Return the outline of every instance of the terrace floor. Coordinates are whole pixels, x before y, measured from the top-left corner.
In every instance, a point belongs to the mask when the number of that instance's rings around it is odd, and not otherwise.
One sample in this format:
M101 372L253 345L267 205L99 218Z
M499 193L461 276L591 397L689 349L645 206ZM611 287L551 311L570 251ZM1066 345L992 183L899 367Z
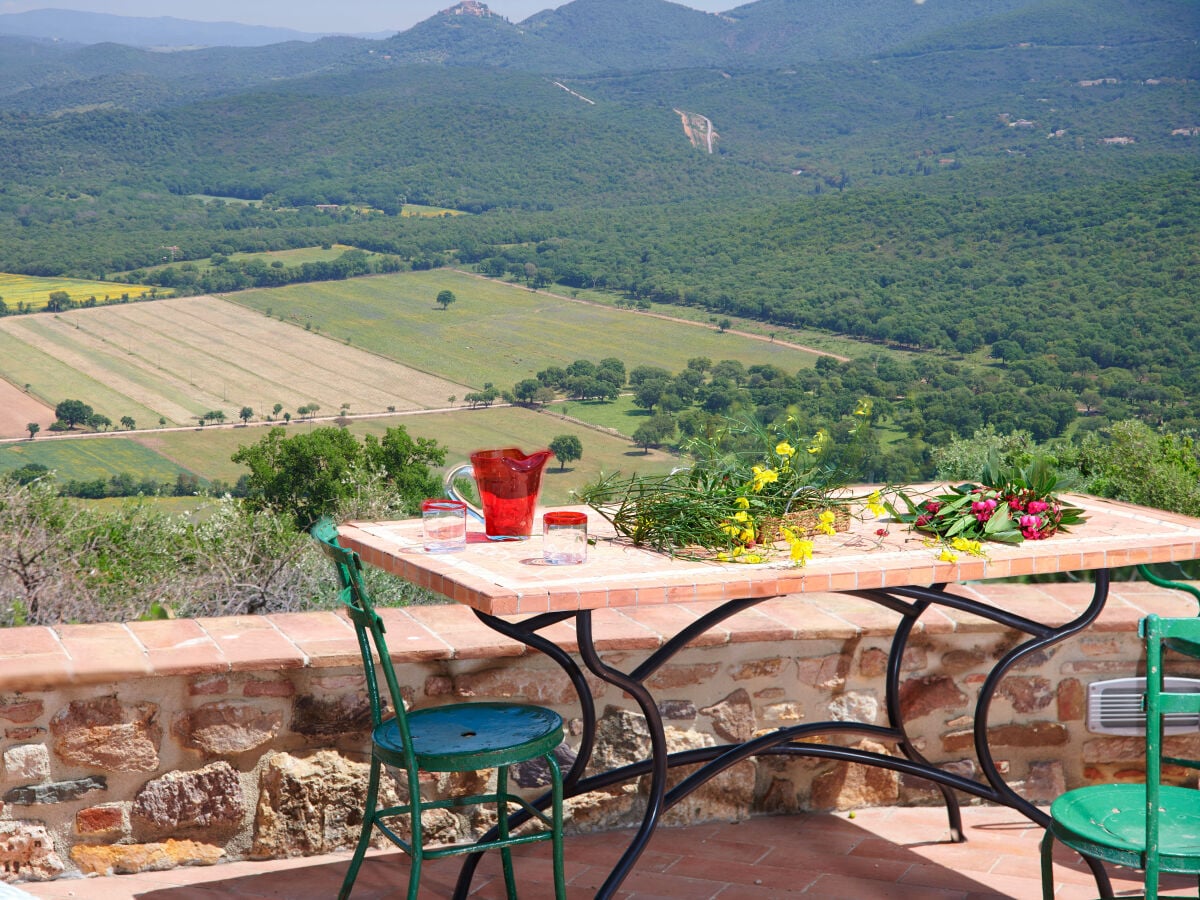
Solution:
M877 808L848 813L808 814L659 830L619 894L622 900L718 898L722 900L753 900L799 895L828 900L1041 900L1038 851L1042 831L1011 810L979 806L963 808L967 842L948 843L945 813L939 808ZM249 862L120 876L19 885L29 894L47 900L324 900L335 897L347 865L348 853L281 861ZM568 837L566 859L569 897L591 897L631 835L627 830ZM398 851L378 851L367 858L353 892L353 900L396 900L405 896L406 860ZM523 899L552 897L548 846L540 843L515 851L518 882ZM1062 851L1055 867L1056 899L1080 900L1097 896L1088 870ZM455 860L428 863L422 882L421 900L449 897L457 870ZM472 896L484 900L505 896L497 859L491 857L480 866ZM1117 895L1130 893L1139 883L1134 873L1113 871ZM1181 896L1185 881L1164 879L1165 896Z

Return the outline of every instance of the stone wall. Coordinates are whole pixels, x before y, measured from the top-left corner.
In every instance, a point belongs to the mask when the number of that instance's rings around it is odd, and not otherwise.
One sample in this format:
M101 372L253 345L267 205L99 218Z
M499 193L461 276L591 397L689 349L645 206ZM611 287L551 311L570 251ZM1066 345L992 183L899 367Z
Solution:
M12 882L321 853L353 845L365 788L368 708L351 629L341 615L321 614L8 631L0 634L0 801L0 880ZM882 677L897 616L844 594L773 599L730 620L658 671L652 680L673 750L741 739L782 724L831 719L882 723ZM1193 616L1191 599L1142 584L1116 585L1103 617L1091 630L1024 664L1003 681L991 717L992 744L1003 772L1026 797L1044 802L1071 785L1140 773L1140 739L1093 736L1084 727L1086 683L1136 672L1141 653L1134 626L1146 611ZM557 708L569 722L569 744L576 742L580 726L569 682L548 660L484 629L464 607L446 606L384 611L400 678L415 706L466 699L521 698ZM975 776L969 712L987 670L1015 641L1014 633L967 615L929 612L903 663L902 702L912 734L929 760ZM937 802L927 784L886 771L811 759L743 761L668 813L669 823L869 805ZM607 661L626 669L707 607L701 604L597 612L596 630ZM618 764L645 753L645 722L622 692L595 680L591 686L602 717L596 765ZM588 831L630 825L641 816L638 784L569 801L568 827ZM1086 585L968 587L1010 608L1060 608L1063 621L1088 602ZM435 826L440 836L473 834L475 820L447 813ZM429 778L429 792L449 792L460 786L457 779ZM519 772L518 781L536 791L538 774Z

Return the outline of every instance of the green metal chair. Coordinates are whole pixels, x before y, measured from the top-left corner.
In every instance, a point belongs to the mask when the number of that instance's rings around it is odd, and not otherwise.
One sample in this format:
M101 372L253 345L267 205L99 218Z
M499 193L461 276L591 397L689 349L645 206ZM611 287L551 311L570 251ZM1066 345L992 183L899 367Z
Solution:
M1200 789L1162 784L1162 767L1168 765L1200 769L1200 761L1163 755L1164 716L1200 714L1200 693L1175 692L1166 688L1163 661L1164 649L1200 659L1200 618L1161 618L1153 614L1140 621L1139 632L1146 645L1146 783L1087 786L1064 793L1050 807L1051 823L1042 842L1042 879L1044 900L1053 899L1052 852L1055 839L1087 857L1145 871L1145 900L1157 900L1159 873L1188 873L1200 876Z
M510 847L543 840L552 842L556 898L566 897L563 856L562 775L553 753L563 740L563 722L556 712L537 706L507 703L464 703L406 711L386 643L384 624L375 611L364 585L359 555L338 545L336 527L330 519L321 519L310 532L336 567L343 603L357 633L372 711L372 757L361 833L338 899L348 899L375 828L412 857L407 898L416 900L423 860L500 849L508 898L517 897ZM498 817L493 840L426 847L423 841L422 811L466 807L494 803ZM429 801L421 798L418 772L465 772L496 768L496 792ZM508 767L539 758L546 760L552 783L549 816L508 790ZM382 765L398 768L408 788L408 802L400 806L378 807L378 795ZM515 835L510 832L510 808L514 804L544 825L546 830ZM390 710L386 709L380 691L381 674L390 700ZM395 830L407 821L411 839L406 840Z

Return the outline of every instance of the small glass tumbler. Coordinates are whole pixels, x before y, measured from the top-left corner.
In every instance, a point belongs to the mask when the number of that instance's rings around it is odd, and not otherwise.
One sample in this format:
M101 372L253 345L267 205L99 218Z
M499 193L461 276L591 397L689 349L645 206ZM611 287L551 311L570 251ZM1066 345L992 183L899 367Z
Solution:
M423 523L424 549L431 553L454 552L464 550L466 543L466 504L462 501L443 499L427 499L422 502L421 508Z
M546 563L554 565L580 564L586 562L588 542L586 514L581 512L557 511L543 514L543 558Z

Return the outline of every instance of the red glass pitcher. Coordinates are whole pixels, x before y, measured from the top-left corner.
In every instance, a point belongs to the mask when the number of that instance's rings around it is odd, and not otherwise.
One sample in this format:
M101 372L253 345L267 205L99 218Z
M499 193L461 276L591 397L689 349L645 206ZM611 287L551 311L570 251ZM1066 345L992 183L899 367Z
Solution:
M468 511L484 524L485 535L492 540L521 540L530 538L543 468L552 454L550 450L542 450L526 455L516 448L493 449L471 453L470 463L457 466L447 474L445 481L446 492L452 499L463 500L454 487L454 480L468 474L474 476L482 506L482 512L468 502Z

